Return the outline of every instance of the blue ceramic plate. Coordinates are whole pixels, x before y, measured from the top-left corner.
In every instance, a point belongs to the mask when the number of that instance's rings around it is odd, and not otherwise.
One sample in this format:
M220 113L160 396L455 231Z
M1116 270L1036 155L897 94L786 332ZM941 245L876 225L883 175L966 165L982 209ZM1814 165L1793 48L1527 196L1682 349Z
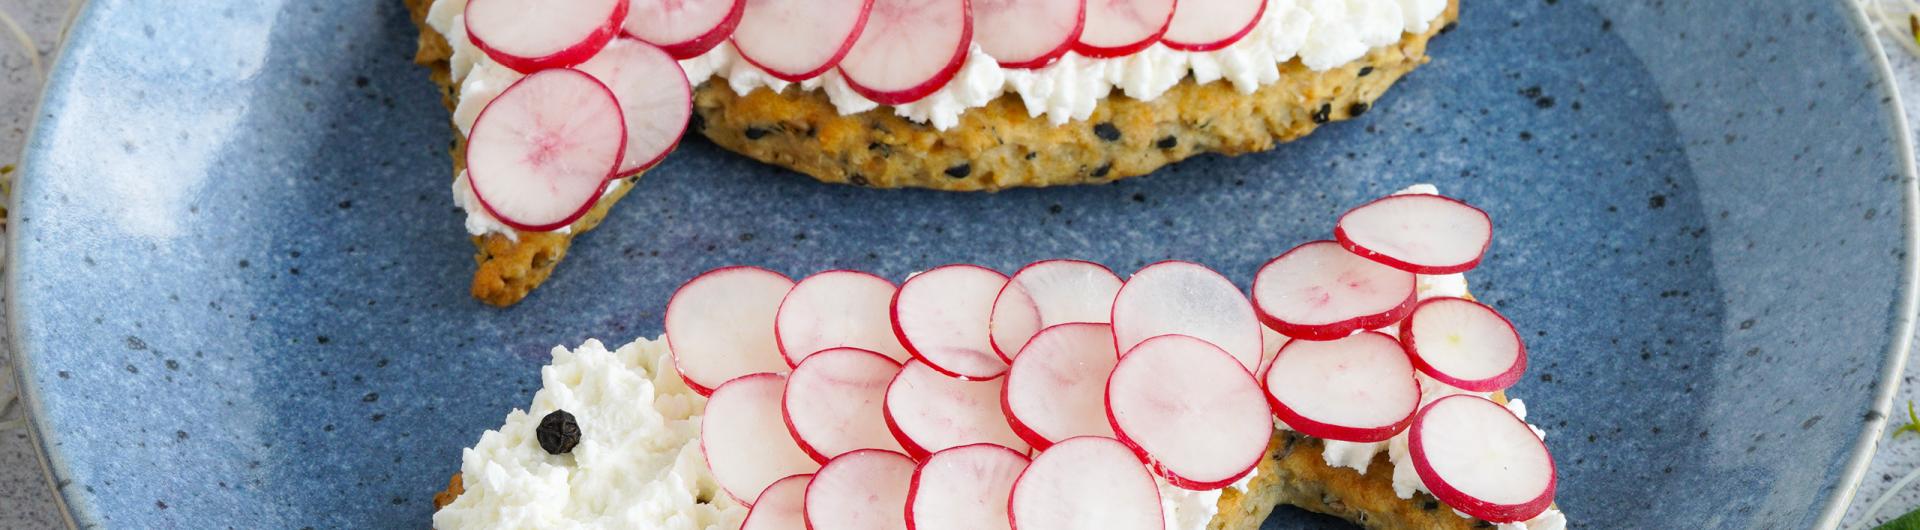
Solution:
M416 36L398 1L269 0L172 2L94 0L81 18L50 87L15 197L8 310L23 386L64 498L76 521L112 527L366 528L426 526L432 496L457 469L461 449L529 399L548 348L598 337L618 342L659 333L662 306L677 283L716 265L761 264L795 275L846 266L894 276L958 260L1010 270L1035 258L1093 258L1123 272L1167 257L1202 261L1245 283L1263 260L1299 242L1328 236L1337 212L1411 183L1428 182L1488 209L1499 227L1490 257L1471 276L1476 292L1518 322L1535 354L1528 378L1512 392L1528 401L1560 465L1559 504L1581 525L1597 528L1809 526L1837 521L1881 429L1911 323L1913 172L1885 68L1850 3L1735 0L1664 2L1466 0L1458 30L1436 39L1433 62L1393 89L1373 112L1265 155L1205 158L1115 185L976 195L823 186L690 140L588 237L544 288L510 311L486 307L466 295L473 254L449 195L446 113L423 71L409 63ZM1333 524L1327 519L1283 508L1268 528Z

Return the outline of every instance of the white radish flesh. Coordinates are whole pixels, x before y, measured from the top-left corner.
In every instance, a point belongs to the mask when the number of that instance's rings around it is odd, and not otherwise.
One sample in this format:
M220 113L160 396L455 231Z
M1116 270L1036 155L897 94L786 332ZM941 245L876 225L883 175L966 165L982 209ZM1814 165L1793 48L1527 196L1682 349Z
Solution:
M1529 520L1543 512L1552 504L1557 484L1555 465L1545 445L1529 427L1504 407L1486 399L1471 395L1453 395L1434 401L1422 409L1411 427L1408 444L1414 467L1423 484L1442 502L1469 515L1494 523L1510 523Z
M890 305L897 289L890 281L864 272L839 270L824 272L802 279L780 304L774 328L779 350L789 366L796 366L814 352L834 347L851 347L873 351L903 362L910 358L891 328Z
M1176 0L1087 0L1085 26L1073 50L1089 57L1105 58L1129 55L1151 46L1166 32L1176 8ZM1194 1L1223 1L1219 0L1189 0Z
M898 105L917 101L945 86L961 67L972 39L973 27L967 0L873 0L873 5L865 26L855 43L838 65L854 91L879 104Z
M1158 488L1150 475L1128 448L1113 439L1097 437L1079 437L1063 441L1038 455L1015 482L1008 505L1012 528L1030 530L1163 530L1165 525Z
M901 285L891 305L892 328L900 341L914 357L947 375L976 380L998 377L1007 370L1007 362L993 351L989 333L989 323L995 298L1007 282L1007 277L990 269L972 265L948 265L917 274Z
M837 348L820 351L810 356L790 373L783 401L783 413L788 426L801 448L817 461L824 462L850 451L861 449L902 450L886 426L883 407L887 386L902 367L898 362L877 353L853 348Z
M786 371L787 367L780 356L771 327L781 301L795 284L787 276L758 267L735 266L713 270L696 277L679 287L668 301L664 318L666 337L676 370L691 388L704 395L731 379L754 373Z
M538 232L551 231L566 227L587 213L595 203L623 158L626 133L619 102L606 86L588 74L569 69L553 69L526 76L506 89L483 109L470 130L465 159L470 186L488 213L514 229Z
M1264 385L1276 417L1295 430L1314 437L1351 442L1376 442L1389 439L1406 428L1419 404L1421 393L1411 364L1399 343L1389 336L1375 332L1364 332L1333 341L1293 341L1281 350L1264 378Z
M1122 356L1107 385L1107 413L1120 440L1149 462L1153 470L1175 486L1195 491L1221 488L1249 474L1265 452L1272 433L1271 410L1258 384L1242 364L1215 346L1193 337L1169 335L1147 340Z
M1161 335L1176 334L1192 336L1218 346L1238 360L1249 373L1258 366L1263 349L1260 322L1246 296L1226 278L1206 267L1189 262L1167 261L1148 266L1135 273L1124 285L1115 297L1111 321L1115 332L1116 348L1123 356L1141 342Z
M1279 350L1292 340L1269 328L1262 326L1264 351L1260 367L1253 372L1255 377L1263 380Z
M818 76L839 63L853 45L866 23L873 0L744 0L746 4L739 25L731 39L744 59L777 78L791 82L799 82Z
M1221 49L1243 39L1259 23L1269 0L1190 0L1179 3L1162 41L1170 48L1186 51L1208 51Z
M907 499L907 523L909 530L992 530L1009 529L1008 505L1013 484L1029 463L1027 455L1005 447L991 444L976 444L952 448L933 454L924 461L914 473Z
M982 381L969 381L948 377L915 360L908 362L890 385L886 397L885 410L889 428L909 454L918 459L947 448L978 443L993 443L1024 452L1030 448L1012 429L1000 405L1000 398L1005 378Z
M1417 305L1400 327L1401 341L1416 368L1437 380L1460 389L1475 392L1490 392L1502 390L1517 382L1525 371L1527 359L1524 344L1511 322L1490 307L1466 299L1442 297L1426 300Z
M903 530L907 528L905 513L906 498L916 466L915 462L904 455L889 451L867 449L841 455L820 468L808 486L805 497L805 515L808 528L816 530Z
M974 42L1006 68L1039 68L1050 64L1070 50L1084 28L1086 0L972 0L975 29Z
M570 67L589 60L617 35L629 9L628 0L578 0L559 5L543 0L469 0L464 13L465 29L470 40L490 58L504 66L528 74L546 69Z
M1119 359L1113 345L1110 325L1088 323L1070 323L1051 327L1034 336L1015 360L1007 376L1003 399L1005 413L1016 433L1033 446L1042 449L1060 440L1085 435L1113 437L1112 425L1105 417L1106 383Z
M1296 247L1266 263L1256 275L1253 285L1253 301L1264 324L1294 339L1329 340L1347 336L1358 330L1377 329L1400 321L1410 310L1415 299L1416 281L1414 274L1380 264L1352 254L1333 241L1315 241Z
M1075 260L1048 260L1030 264L1015 273L996 297L989 325L994 349L1004 358L1011 361L1034 334L1045 328L1066 323L1109 323L1114 299L1122 285L1121 280L1104 266L1091 262Z
M770 485L781 478L814 472L820 465L803 452L793 440L781 417L781 395L785 385L785 377L777 374L754 374L729 381L714 391L707 403L701 425L701 447L716 482L734 500L749 505Z
M754 502L740 530L806 530L804 515L804 498L806 489L812 478L811 474L786 477L768 486Z
M1356 208L1344 214L1336 225L1335 238L1353 253L1408 272L1433 275L1465 272L1477 266L1492 240L1492 222L1484 211L1457 200L1437 195L1421 194L1402 194L1386 197Z
M677 59L688 59L702 55L726 40L738 25L747 0L630 0L629 12L623 26L625 33L634 38L654 44Z
M655 165L667 155L681 139L691 115L691 89L679 63L660 49L635 39L619 38L611 43L594 58L580 65L579 69L599 79L612 91L621 108L627 135L623 159L613 178L631 176Z

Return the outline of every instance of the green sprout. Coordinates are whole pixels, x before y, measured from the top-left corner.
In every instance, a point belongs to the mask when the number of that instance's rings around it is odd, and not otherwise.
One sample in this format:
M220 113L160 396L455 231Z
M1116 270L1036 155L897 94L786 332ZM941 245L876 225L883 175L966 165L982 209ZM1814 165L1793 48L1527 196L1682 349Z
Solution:
M1914 402L1909 401L1907 405L1907 410L1909 418L1908 423L1897 428L1893 432L1891 436L1896 438L1901 434L1910 432L1920 436L1920 413L1916 413Z

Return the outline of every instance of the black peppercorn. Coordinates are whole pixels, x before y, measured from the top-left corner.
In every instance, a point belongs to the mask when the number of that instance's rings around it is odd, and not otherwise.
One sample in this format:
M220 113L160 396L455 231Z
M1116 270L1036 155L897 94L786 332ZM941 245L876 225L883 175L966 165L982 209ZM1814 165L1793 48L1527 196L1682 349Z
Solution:
M1174 148L1178 145L1178 141L1177 137L1169 135L1169 136L1164 137L1157 141L1156 146L1161 149L1170 149Z
M1357 102L1351 105L1348 112L1350 117L1357 117L1367 112L1370 108L1369 104L1365 102Z
M750 140L758 140L770 134L772 132L767 129L756 127L749 127L744 130L744 136Z
M948 177L958 179L968 177L971 173L971 168L970 163L964 162L947 168L944 172Z
M536 431L536 437L542 449L550 454L557 455L569 453L578 443L581 436L581 431L573 415L563 410L556 410L543 417Z
M1358 70L1357 77L1365 77L1370 75L1374 70L1374 66L1363 66Z
M1330 104L1323 104L1319 109L1312 113L1311 118L1314 124L1324 124L1330 121L1331 108Z
M1105 141L1111 142L1120 140L1122 133L1118 127L1109 122L1103 122L1096 125L1093 130L1097 137Z
M1090 176L1097 178L1104 178L1108 176L1113 166L1109 163L1093 170Z

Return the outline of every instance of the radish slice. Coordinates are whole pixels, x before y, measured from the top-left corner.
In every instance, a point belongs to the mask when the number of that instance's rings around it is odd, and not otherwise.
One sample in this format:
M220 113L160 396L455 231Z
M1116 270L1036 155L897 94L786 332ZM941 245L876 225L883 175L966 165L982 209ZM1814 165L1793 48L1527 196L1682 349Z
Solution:
M995 58L1003 68L1040 68L1052 63L1070 50L1084 28L1086 0L973 0L972 5L975 28L975 42L989 55Z
M804 502L807 527L816 530L903 530L907 528L905 513L906 499L916 467L915 461L896 452L868 449L841 455L819 469L807 489Z
M1244 370L1250 371L1258 366L1263 349L1259 320L1244 294L1226 278L1204 266L1188 262L1166 261L1144 267L1127 281L1115 297L1111 321L1115 332L1116 348L1123 355L1145 340L1162 335L1173 334L1188 335L1220 347L1242 363Z
M602 81L613 93L621 108L627 136L622 163L611 178L622 178L636 174L655 165L666 156L681 139L691 115L691 89L679 63L663 51L639 40L621 38L613 41L596 57L578 68Z
M1105 58L1124 56L1141 51L1155 43L1167 30L1175 11L1175 0L1091 0L1086 3L1085 26L1073 50L1088 57ZM1189 0L1198 2L1221 1L1225 0Z
M900 363L877 353L853 348L833 348L811 355L796 368L789 377L783 400L783 412L787 425L801 448L817 461L824 462L850 451L861 449L902 450L886 427L883 407L887 386L902 367Z
M1109 324L1070 323L1046 328L1029 341L1008 372L1002 405L1014 431L1035 448L1043 449L1057 441L1084 435L1113 437L1112 425L1105 419L1106 383L1118 360Z
M1126 446L1110 438L1078 437L1063 441L1037 456L1015 482L1009 503L1011 526L1016 529L1039 530L1163 530L1165 525L1158 488L1152 478Z
M744 0L746 4L741 19L732 39L742 58L777 78L791 82L799 82L818 76L839 63L856 41L867 21L874 0Z
M491 59L518 72L530 74L544 69L569 67L588 61L616 36L628 12L628 0L581 0L569 2L562 8L556 8L544 0L470 0L464 12L465 30L471 41Z
M1381 332L1364 332L1333 341L1294 341L1280 351L1269 371L1264 376L1264 386L1276 417L1296 431L1320 438L1353 442L1375 442L1387 440L1406 428L1418 407L1421 394L1411 363L1397 341Z
M1413 273L1435 275L1465 272L1477 266L1491 242L1492 226L1490 218L1484 211L1452 198L1427 194L1405 194L1384 197L1343 214L1336 226L1335 235L1340 244L1356 254L1389 266Z
M1491 523L1510 523L1528 520L1542 513L1552 504L1557 484L1556 469L1550 453L1540 438L1522 421L1501 405L1474 395L1452 395L1432 402L1421 410L1411 426L1408 447L1417 474L1434 496L1453 508Z
M1147 340L1123 355L1107 384L1107 413L1120 439L1174 486L1192 490L1209 490L1227 486L1251 472L1265 452L1273 431L1270 420L1272 412L1258 384L1239 361L1213 345L1189 336L1169 335Z
M1415 299L1416 279L1414 274L1379 264L1348 252L1333 241L1315 241L1296 247L1266 263L1256 275L1253 285L1253 300L1263 322L1278 332L1297 339L1325 341L1347 336L1358 330L1377 329L1400 321L1411 309Z
M973 32L972 19L967 0L873 0L871 13L861 34L838 66L854 91L879 104L898 105L919 100L948 84L963 65Z
M1526 368L1526 354L1524 344L1511 322L1487 305L1460 298L1443 297L1426 300L1418 304L1400 328L1400 339L1415 368L1433 378L1456 388L1473 392L1491 392L1503 390L1519 380Z
M592 76L572 69L552 69L528 75L507 88L481 111L470 131L466 159L470 186L488 213L514 229L538 232L551 231L566 227L587 213L604 190L607 178L617 170L625 149L624 117L613 92Z
M1005 447L991 444L975 444L943 450L928 457L914 473L907 499L907 527L911 530L987 530L1010 529L1010 522L1007 512L1012 485L1029 463L1027 455Z
M738 25L745 8L746 0L629 0L631 5L623 27L626 35L656 45L676 59L688 59L702 55L726 40Z
M1030 448L1011 428L999 403L1005 378L982 381L967 381L944 376L917 359L907 363L889 386L885 401L885 411L888 427L904 448L917 459L923 459L931 453L953 447L978 443L993 443L1024 452Z
M813 475L792 475L775 482L766 488L754 502L740 530L805 530L804 509L804 495Z
M891 329L890 305L897 290L891 282L872 274L854 271L827 271L802 279L780 304L773 330L777 339L779 351L790 366L796 366L814 352L835 347L850 347L870 350L903 362L910 357Z
M1009 362L1038 331L1055 325L1074 322L1110 323L1114 298L1122 285L1121 280L1104 266L1091 262L1075 260L1047 260L1028 265L1015 273L996 297L989 326L994 350Z
M781 395L786 383L785 376L764 373L740 377L721 385L708 400L701 426L701 447L716 482L733 499L749 506L772 483L787 476L814 472L820 466L798 447L783 424L781 414Z
M1264 351L1260 367L1253 372L1255 377L1263 380L1279 351L1292 340L1272 330L1262 326Z
M975 380L991 379L1005 373L1008 363L993 350L989 334L989 323L995 298L1007 283L1007 277L993 270L973 265L947 265L915 275L900 287L891 304L892 323L894 332L912 355L932 368L951 376Z
M1250 33L1261 19L1267 7L1267 0L1191 0L1179 4L1162 40L1169 48L1185 51L1209 51L1221 49L1240 40Z
M705 396L730 379L754 373L785 371L787 367L779 355L772 331L775 313L794 283L784 275L757 267L735 266L717 269L701 274L679 287L668 301L664 319L666 337L676 370L691 388Z

